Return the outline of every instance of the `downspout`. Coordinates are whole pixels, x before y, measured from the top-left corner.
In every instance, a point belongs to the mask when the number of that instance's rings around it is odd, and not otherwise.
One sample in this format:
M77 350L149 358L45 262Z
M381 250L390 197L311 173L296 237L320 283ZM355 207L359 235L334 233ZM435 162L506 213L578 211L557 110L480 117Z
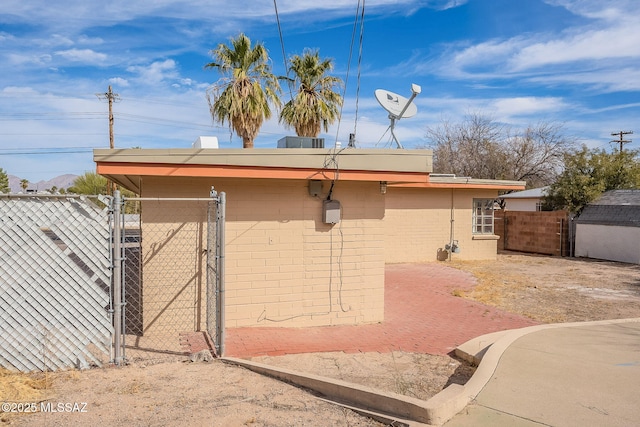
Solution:
M451 192L451 197L450 220L450 231L449 252L449 256L448 258L450 262L452 259L453 248L454 238L454 224L455 220L454 207L454 190L452 187Z
M218 338L219 336L219 350L220 356L224 356L225 346L225 278L225 236L226 204L226 193L222 191L219 195L218 218L218 228L219 254L218 261L219 285L219 316L217 324L219 329Z

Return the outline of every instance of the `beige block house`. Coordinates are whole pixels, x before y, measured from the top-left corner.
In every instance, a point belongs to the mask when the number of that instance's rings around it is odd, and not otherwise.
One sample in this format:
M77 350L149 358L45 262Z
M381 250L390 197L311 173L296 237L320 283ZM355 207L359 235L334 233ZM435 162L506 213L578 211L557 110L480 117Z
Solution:
M97 172L136 192L145 198L207 198L213 185L218 192L225 192L227 201L226 220L225 326L310 326L373 323L384 320L384 269L386 263L433 261L451 256L461 259L491 259L496 257L498 237L493 234L493 217L486 201L496 199L499 190L523 190L524 182L480 180L432 175L432 154L431 150L299 149L187 149L153 150L94 150ZM143 238L143 253L153 253L154 257L144 257L143 273L144 281L143 309L156 312L145 316L145 332L151 334L171 311L155 307L151 291L166 287L166 268L180 269L185 288L192 286L192 292L175 294L175 302L184 297L186 330L201 330L204 316L202 292L203 270L202 247L194 247L194 257L179 260L162 258L160 249L169 243ZM143 237L147 223L164 224L174 244L202 242L206 220L201 213L174 210L153 202L144 202L142 213ZM323 222L323 201L328 199L340 202L339 223L331 224ZM455 241L460 252L451 254L445 249Z

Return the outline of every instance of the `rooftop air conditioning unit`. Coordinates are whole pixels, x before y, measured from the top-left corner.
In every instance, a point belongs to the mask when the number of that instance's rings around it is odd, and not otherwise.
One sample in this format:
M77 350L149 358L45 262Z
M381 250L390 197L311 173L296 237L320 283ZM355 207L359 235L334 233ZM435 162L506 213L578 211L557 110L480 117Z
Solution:
M192 144L192 148L200 149L207 148L213 148L217 149L218 147L218 138L214 136L201 136L197 138L197 140Z
M287 136L280 139L277 146L279 148L324 148L324 138L303 137L291 136Z

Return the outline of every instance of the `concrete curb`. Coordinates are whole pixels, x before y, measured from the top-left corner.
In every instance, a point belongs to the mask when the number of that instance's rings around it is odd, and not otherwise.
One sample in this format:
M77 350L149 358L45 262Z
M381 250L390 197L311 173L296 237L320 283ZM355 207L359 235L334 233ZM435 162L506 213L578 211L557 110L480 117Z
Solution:
M430 424L428 409L425 401L389 392L382 391L368 387L320 376L303 373L283 368L278 368L263 364L241 359L226 357L221 357L222 361L241 366L258 373L272 377L322 394L325 398L347 406L358 408L367 412L374 412L378 415L384 415L391 421L407 425Z
M489 334L475 338L463 344L456 349L456 354L465 360L478 363L478 369L465 385L452 384L426 401L325 377L302 373L282 368L278 368L242 359L222 357L222 361L244 367L258 373L265 375L315 391L323 395L326 399L363 413L377 416L395 425L419 426L424 425L441 426L462 410L477 397L492 377L504 352L518 339L529 334L549 329L636 322L640 322L640 318L540 325Z

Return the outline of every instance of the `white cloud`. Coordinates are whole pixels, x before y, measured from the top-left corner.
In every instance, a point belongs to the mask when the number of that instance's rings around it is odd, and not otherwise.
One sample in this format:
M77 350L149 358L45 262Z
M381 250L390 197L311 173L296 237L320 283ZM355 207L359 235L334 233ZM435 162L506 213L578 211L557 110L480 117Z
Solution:
M2 96L14 96L33 95L37 95L38 91L30 87L8 86L3 88L1 92Z
M542 42L534 43L524 47L508 61L511 71L518 71L543 67L555 64L566 64L581 61L594 61L611 60L619 58L640 58L640 28L635 25L616 25L615 27L589 31L576 31L559 39Z
M99 37L91 37L84 35L80 35L77 40L78 45L79 44L86 45L99 45L104 43L104 39L103 39Z
M640 70L640 28L637 17L640 12L640 1L614 0L607 2L584 0L547 0L550 4L563 7L577 15L589 18L579 26L564 28L557 32L532 33L505 39L494 39L471 45L452 45L435 67L437 73L448 79L471 80L476 85L481 81L517 79L521 82L544 84L580 85L597 91L638 90ZM413 57L411 70L426 70L428 65Z
M154 62L147 66L136 65L127 67L127 71L137 75L137 80L143 83L151 85L161 82L168 79L172 80L178 78L178 74L175 60L168 59L167 60Z
M74 62L79 62L87 64L98 64L102 63L107 59L107 55L102 53L96 52L90 49L78 49L74 48L74 49L59 51L55 52L55 55L59 56L67 60Z
M109 81L112 85L123 87L127 87L130 85L129 84L128 80L125 79L120 77L116 77L114 78L110 78Z
M3 31L0 31L0 42L2 42L10 40L14 40L15 38L13 35Z
M59 34L52 34L46 38L42 38L33 40L33 43L41 47L69 47L75 44L69 37Z
M444 10L462 6L468 2L468 0L439 0L441 1L432 2L431 8L432 7L438 10Z
M49 0L3 0L0 4L0 15L4 14L40 22L52 28L62 29L72 26L79 28L130 21L143 16L151 16L171 18L217 21L222 25L228 21L246 22L247 18L255 18L274 17L274 7L271 2L257 2L250 0L239 0L232 2L224 0L161 0L149 1L111 0L107 2L100 2L81 0L65 0L62 4L52 8ZM353 0L330 0L319 2L315 0L281 0L278 4L278 9L281 14L302 14L312 20L325 18L321 15L308 12L322 10L347 16L351 16L355 9ZM391 8L400 11L415 6L426 6L423 2L416 0L371 0L366 6L372 11L378 8ZM434 8L453 7L463 4L467 0L430 0L426 5ZM73 10L73 19L69 19L69 10Z
M630 17L637 14L639 7L637 0L609 0L605 2L598 0L544 0L548 4L565 8L572 13L582 16L594 19L601 19L613 21Z
M43 54L39 55L35 54L21 54L9 53L7 56L8 63L12 65L32 65L43 66L50 63L52 59L51 55L47 54Z
M529 79L531 82L548 85L577 85L575 84L587 86L598 92L640 91L640 69L628 66L622 66L621 68L600 70L594 70L586 72L568 72L561 74L540 76Z
M503 118L510 118L518 116L531 116L548 114L554 112L560 111L569 107L562 98L550 97L514 97L512 98L501 98L492 100L490 104L496 115Z
M526 46L527 40L521 37L517 37L505 41L495 40L484 42L465 48L460 51L454 53L446 64L441 67L443 71L449 68L449 72L456 71L458 75L463 75L467 73L466 69L471 68L480 67L484 69L485 67L507 61L511 57Z

